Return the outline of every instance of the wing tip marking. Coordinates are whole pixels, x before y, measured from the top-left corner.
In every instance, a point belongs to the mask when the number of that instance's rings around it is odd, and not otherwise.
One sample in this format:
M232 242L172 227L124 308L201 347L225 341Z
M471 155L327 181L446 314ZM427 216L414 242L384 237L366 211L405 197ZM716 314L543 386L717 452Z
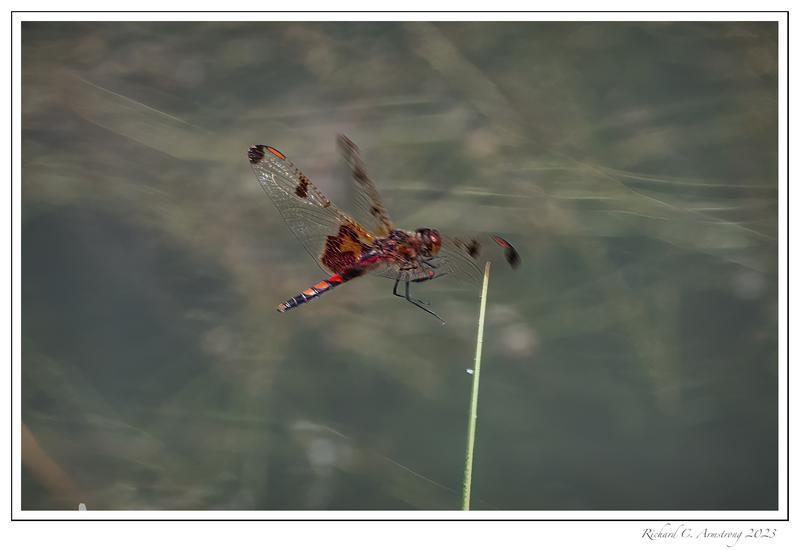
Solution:
M266 150L275 156L282 160L286 160L286 156L282 153L273 147L267 145Z
M273 147L261 144L253 145L248 149L248 158L251 164L256 164L264 158L266 152L268 152L281 160L286 160L286 156L282 153Z
M497 244L505 249L505 257L507 261L514 270L519 266L521 262L521 258L513 245L512 245L506 240L496 235L492 235L492 238Z

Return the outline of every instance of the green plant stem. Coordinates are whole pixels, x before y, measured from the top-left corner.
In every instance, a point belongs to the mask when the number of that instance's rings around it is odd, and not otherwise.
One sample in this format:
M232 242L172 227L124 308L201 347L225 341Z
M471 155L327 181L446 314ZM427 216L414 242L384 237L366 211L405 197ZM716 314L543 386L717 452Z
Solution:
M483 340L484 322L491 262L486 262L483 281L476 347L473 374L473 380L468 423L467 444L463 482L462 503L462 510L470 510L470 504L472 477L472 472L476 426L480 376L480 369Z

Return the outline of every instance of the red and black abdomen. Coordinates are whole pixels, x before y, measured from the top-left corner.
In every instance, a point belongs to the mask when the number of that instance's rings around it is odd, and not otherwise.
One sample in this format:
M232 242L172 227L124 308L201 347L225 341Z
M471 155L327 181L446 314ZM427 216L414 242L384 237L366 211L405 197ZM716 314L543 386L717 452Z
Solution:
M360 261L358 265L349 268L340 273L335 274L328 278L306 289L301 293L286 301L278 305L278 311L283 312L296 307L313 299L337 286L362 275L376 266L380 259L376 254Z

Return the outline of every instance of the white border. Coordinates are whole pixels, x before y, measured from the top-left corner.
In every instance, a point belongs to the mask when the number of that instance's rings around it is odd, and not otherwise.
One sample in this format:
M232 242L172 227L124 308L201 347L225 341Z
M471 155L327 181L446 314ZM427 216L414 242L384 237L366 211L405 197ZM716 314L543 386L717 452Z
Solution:
M665 518L679 518L683 520L745 519L780 520L786 516L787 499L786 486L786 407L787 359L785 334L788 307L779 307L779 509L775 511L732 512L728 511L569 511L547 512L496 511L408 512L381 511L336 512L332 511L297 512L228 512L224 511L146 512L44 512L22 511L20 505L20 456L19 449L20 403L20 229L20 89L21 21L64 20L86 20L119 21L123 20L190 21L194 20L253 21L289 20L294 21L347 21L436 20L440 21L497 20L559 21L564 20L621 21L777 21L779 25L779 114L780 118L779 224L780 228L779 265L780 305L785 303L787 282L785 278L787 221L785 211L787 198L786 149L786 102L785 77L788 66L786 56L787 14L771 13L617 13L587 12L578 14L569 12L547 13L454 13L447 12L415 13L394 12L376 13L175 13L139 12L135 13L15 13L12 18L14 43L12 109L14 120L14 133L12 141L12 205L14 216L13 239L13 258L14 269L12 338L14 343L12 361L14 393L12 453L14 460L12 509L14 519L277 519L435 519L504 519L569 520L659 520Z
M289 12L198 12L194 13L170 12L59 13L19 13L14 15L25 21L127 21L131 20L152 21L355 21L781 21L785 24L786 14L757 12L747 13L682 12L666 13L641 13L583 12L579 18L572 12L501 12L485 13L463 12L365 12L323 12L311 13L299 11Z

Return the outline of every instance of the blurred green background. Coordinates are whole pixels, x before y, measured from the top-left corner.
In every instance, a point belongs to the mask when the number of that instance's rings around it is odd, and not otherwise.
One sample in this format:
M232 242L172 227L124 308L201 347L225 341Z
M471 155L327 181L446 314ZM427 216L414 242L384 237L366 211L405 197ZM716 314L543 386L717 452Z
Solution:
M22 29L22 323L23 509L178 509L458 509L479 291L441 279L416 288L448 322L447 326L391 295L391 282L377 277L354 281L295 311L280 315L274 307L323 275L288 230L252 174L245 155L250 143L279 147L343 208L348 208L348 176L334 145L340 131L355 140L398 226L431 226L456 236L491 230L517 245L524 263L515 273L497 261L490 286L473 489L473 509L777 509L777 25L773 23L270 23L24 22Z

